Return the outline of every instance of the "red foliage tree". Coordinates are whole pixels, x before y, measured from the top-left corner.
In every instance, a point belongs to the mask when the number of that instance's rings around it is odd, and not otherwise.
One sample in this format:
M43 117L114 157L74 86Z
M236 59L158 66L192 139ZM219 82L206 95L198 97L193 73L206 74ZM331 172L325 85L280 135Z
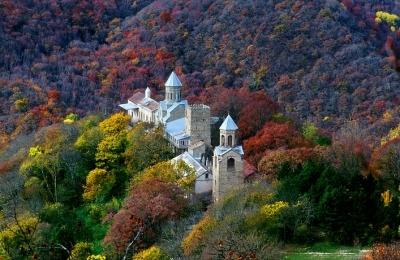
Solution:
M238 120L239 135L242 140L246 139L252 136L263 127L266 122L272 119L273 115L275 115L279 110L279 104L271 99L271 98L262 91L258 91L250 94L247 100L247 104L239 113L239 122Z
M60 95L59 91L55 90L50 90L48 94L48 98L53 101L54 101L54 102L59 100L60 96Z
M235 120L237 120L239 112L241 111L243 107L247 104L250 93L248 88L235 89L237 88L224 88L220 86L216 86L208 89L209 99L208 101L210 105L212 112L214 116L225 117L229 113L231 117Z
M147 179L133 187L130 194L125 201L121 210L116 214L107 218L111 220L112 224L104 240L104 245L111 247L111 253L121 255L127 248L129 244L133 242L133 245L138 248L145 248L153 244L159 225L164 221L171 219L176 219L182 213L186 203L181 189L173 184L156 179Z
M172 19L171 16L170 12L166 11L164 11L160 13L160 18L166 23L171 22Z
M270 150L274 150L279 148L290 149L302 147L310 147L311 145L300 132L296 130L292 124L288 123L280 124L273 122L267 122L263 127L263 128L259 131L252 137L246 140L244 140L243 144L247 161L253 165L257 165L260 159Z

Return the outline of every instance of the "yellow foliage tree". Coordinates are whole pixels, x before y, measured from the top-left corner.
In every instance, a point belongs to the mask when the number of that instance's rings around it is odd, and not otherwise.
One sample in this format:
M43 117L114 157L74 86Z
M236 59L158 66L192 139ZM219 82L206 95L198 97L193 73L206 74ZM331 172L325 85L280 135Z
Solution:
M97 199L101 199L107 196L113 186L115 182L115 175L111 172L101 169L97 168L91 171L90 171L86 179L86 185L84 186L84 190L83 197L85 200L92 201Z
M159 247L155 246L153 246L140 252L134 256L133 256L132 260L169 260L170 258L169 256L162 252L162 251Z
M210 215L206 215L199 223L195 225L191 232L189 234L183 241L181 245L184 251L185 256L186 255L190 255L194 252L200 250L201 250L201 243L206 235L214 228L218 225L217 221L212 217Z
M82 242L80 242L76 244L71 252L71 258L75 260L87 260L89 256L90 257L93 250L93 245L90 243Z
M112 135L117 134L126 129L128 124L130 120L130 117L126 114L122 112L115 114L109 118L103 121L99 124L100 130L106 135Z
M268 204L261 208L261 214L262 214L268 219L274 222L279 222L282 215L282 210L286 208L289 208L289 204L287 202L281 201L279 201L272 204Z
M105 136L102 141L98 144L97 151L95 155L96 162L96 166L101 168L110 169L114 169L123 166L123 155L122 155L125 150L126 146L126 133L117 133L117 134Z
M17 253L17 254L20 252L15 252L15 250L25 250L30 253L34 253L33 245L32 244L35 238L36 231L39 223L38 219L34 217L20 217L15 223L8 225L8 227L0 232L0 252L4 252L6 254L0 256L5 258L4 259L10 258Z
M166 161L158 163L157 164L146 169L137 175L134 179L134 183L139 183L147 179L155 178L163 180L168 182L173 183L185 190L190 191L193 187L196 176L195 170L188 165L184 161L180 160L176 162Z
M106 260L106 257L101 255L93 255L89 256L86 260Z
M376 13L376 20L378 23L382 21L383 20L387 22L387 23L393 27L395 27L397 24L399 20L399 17L397 15L388 13L387 12L379 11L377 12Z
M383 145L391 140L395 139L396 138L400 137L400 123L398 126L390 130L388 134L385 137L381 138L381 145Z

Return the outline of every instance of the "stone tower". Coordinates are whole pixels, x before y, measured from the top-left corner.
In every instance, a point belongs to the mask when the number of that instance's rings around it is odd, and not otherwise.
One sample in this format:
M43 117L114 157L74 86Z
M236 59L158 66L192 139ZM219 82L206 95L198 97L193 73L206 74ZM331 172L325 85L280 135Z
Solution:
M177 76L175 72L172 72L167 81L165 84L165 100L167 104L178 102L182 101L181 100L181 92L182 84Z
M186 107L185 115L186 117L186 127L185 132L190 135L190 144L195 144L201 141L203 141L206 147L211 147L210 120L210 107L202 104L194 104Z
M237 126L229 114L220 128L220 146L215 147L213 159L213 187L212 189L214 202L225 196L232 188L240 186L244 184L244 163L243 158L244 154L242 146L237 145Z

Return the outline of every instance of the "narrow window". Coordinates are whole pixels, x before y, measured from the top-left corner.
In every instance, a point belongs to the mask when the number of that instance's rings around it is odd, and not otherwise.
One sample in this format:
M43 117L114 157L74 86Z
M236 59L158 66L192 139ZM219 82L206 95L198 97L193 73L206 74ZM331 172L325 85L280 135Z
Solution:
M227 170L231 171L235 169L235 162L234 158L230 158L229 160L228 158L227 165Z
M221 141L220 139L221 146L225 146L225 136L223 135L221 135Z
M230 134L228 137L228 146L232 147L232 137Z

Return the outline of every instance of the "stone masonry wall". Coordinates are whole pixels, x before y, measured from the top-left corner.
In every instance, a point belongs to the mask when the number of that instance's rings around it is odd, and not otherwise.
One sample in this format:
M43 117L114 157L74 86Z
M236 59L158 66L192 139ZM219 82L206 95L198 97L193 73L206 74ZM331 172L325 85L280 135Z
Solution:
M191 144L197 143L198 141L203 140L206 146L211 146L210 120L210 107L202 104L196 104L187 106L186 111L186 132L190 134L191 140L190 139Z

